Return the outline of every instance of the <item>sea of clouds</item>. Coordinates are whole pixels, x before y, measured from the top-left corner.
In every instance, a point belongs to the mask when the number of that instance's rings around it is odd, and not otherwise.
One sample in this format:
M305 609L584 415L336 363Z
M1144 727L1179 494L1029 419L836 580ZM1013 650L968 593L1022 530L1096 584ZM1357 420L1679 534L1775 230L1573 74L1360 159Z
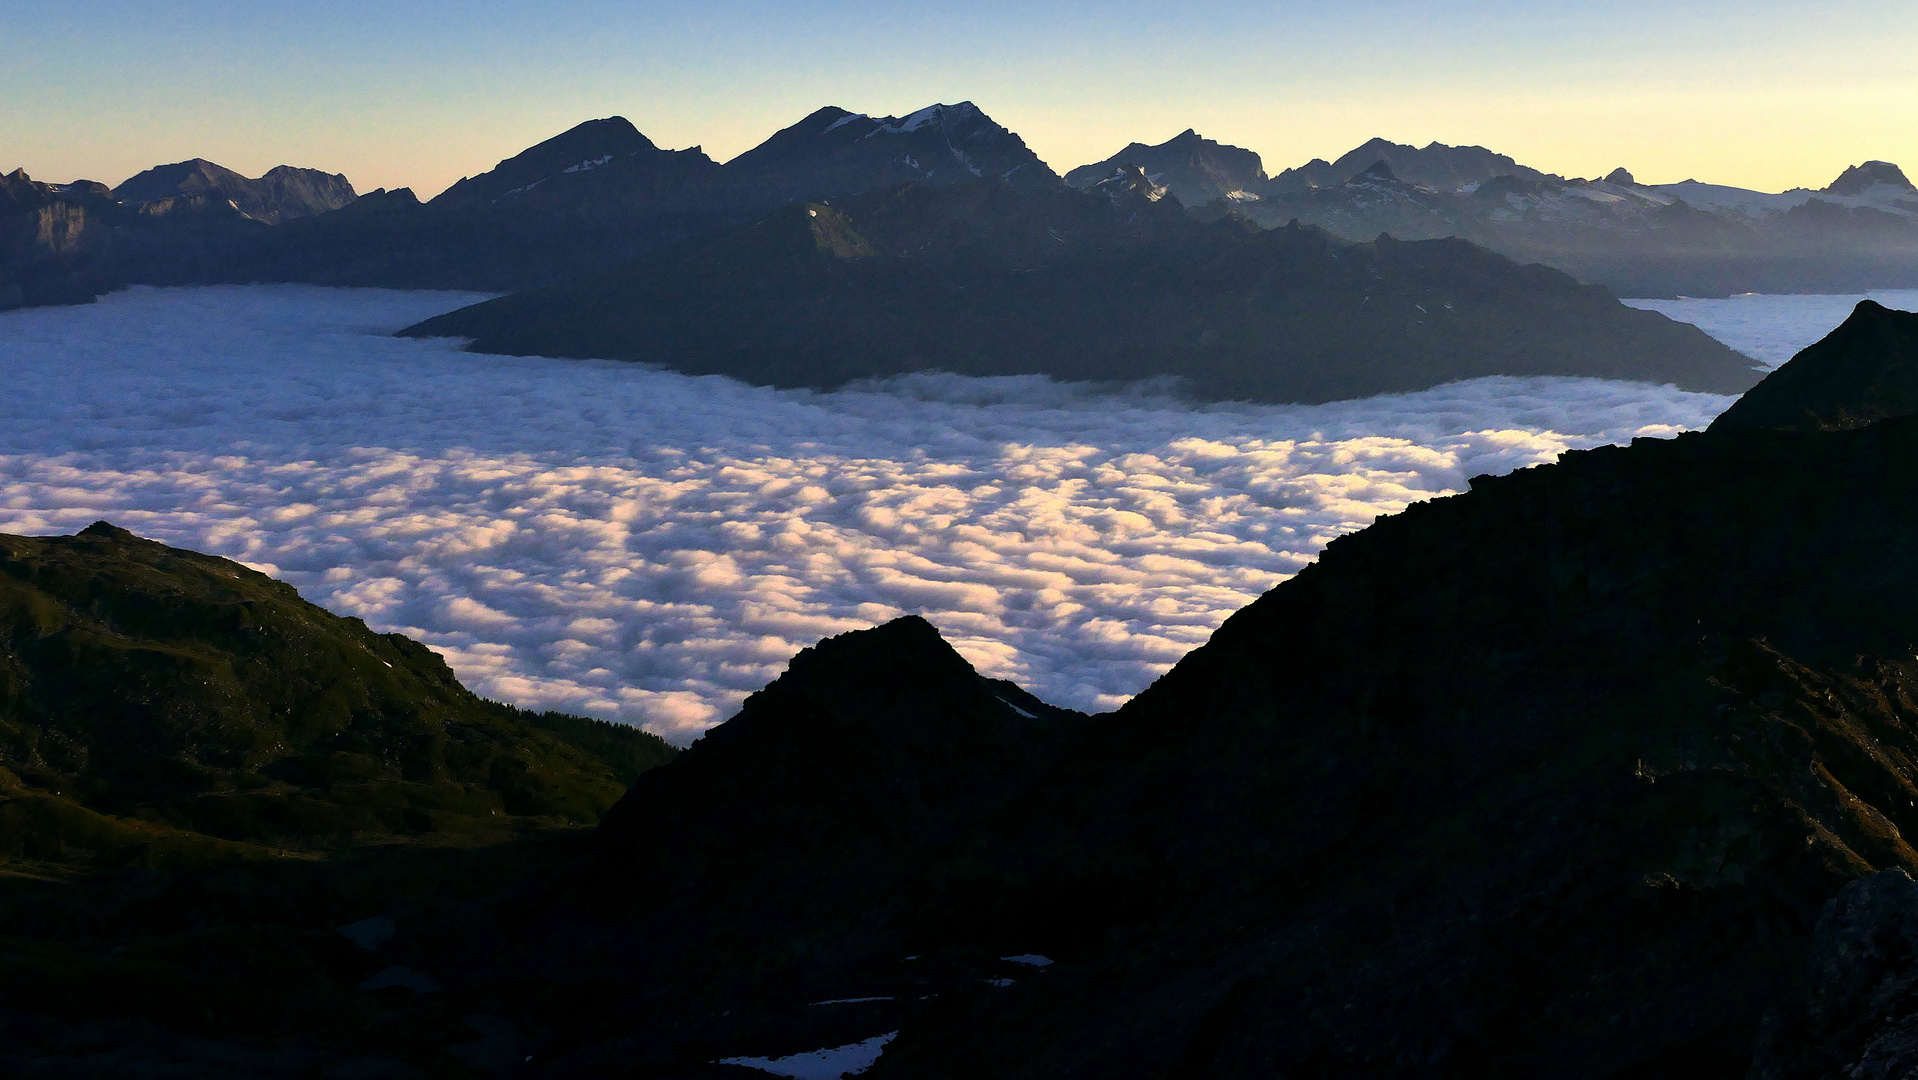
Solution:
M476 299L462 294L267 286L126 290L91 306L0 313L0 532L66 534L102 517L149 537L238 559L289 581L317 604L429 642L476 691L505 701L627 720L683 743L726 716L817 638L922 612L978 667L1071 708L1107 710L1137 692L1238 608L1308 563L1328 540L1414 501L1461 490L1469 477L1550 461L1562 450L1704 426L1731 399L1641 384L1582 379L1481 379L1420 392L1312 407L1194 406L1150 389L1060 385L1041 378L909 377L835 392L777 391L617 363L470 355L448 342L393 339L393 330ZM1758 359L1776 364L1841 321L1856 296L1636 302L1696 323ZM1892 306L1918 307L1918 294L1885 294Z

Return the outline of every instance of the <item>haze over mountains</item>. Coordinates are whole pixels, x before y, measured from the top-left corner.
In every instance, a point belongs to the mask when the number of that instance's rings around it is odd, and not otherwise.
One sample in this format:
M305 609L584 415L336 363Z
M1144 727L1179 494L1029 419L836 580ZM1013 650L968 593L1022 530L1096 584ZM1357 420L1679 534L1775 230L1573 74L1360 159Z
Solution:
M1824 189L1772 194L1690 180L1675 184L1641 185L1622 167L1593 181L1545 174L1481 147L1411 146L1373 139L1333 162L1318 160L1267 178L1256 155L1186 133L1156 147L1134 144L1106 162L1072 171L1067 181L1084 186L1132 157L1176 196L1208 218L1231 213L1273 228L1295 219L1359 241L1387 233L1399 239L1463 237L1524 262L1541 262L1626 295L1719 295L1747 291L1840 291L1918 283L1918 191L1894 164L1875 161L1851 167Z
M690 374L727 374L761 384L834 388L853 380L929 370L984 376L1038 373L1073 381L1131 381L1172 375L1198 399L1310 403L1416 389L1486 375L1582 375L1674 383L1684 389L1737 393L1757 379L1750 362L1690 326L1622 306L1606 292L1540 267L1524 268L1462 241L1342 243L1315 229L1261 230L1235 222L1198 223L1133 168L1089 197L1052 185L1027 188L984 181L944 188L908 187L785 209L730 232L666 247L631 267L501 299L430 320L403 333L471 338L478 352L650 360Z
M342 177L282 166L256 181L198 160L152 169L110 191L100 184L38 185L16 170L0 209L0 306L64 301L130 282L270 281L509 290L615 265L662 243L741 223L781 206L919 182L940 186L993 177L1026 191L1057 185L1060 178L1013 134L969 102L928 107L904 117L874 117L822 108L723 165L700 151L660 149L620 117L584 123L458 184L423 206L405 189L358 198ZM1138 165L1188 207L1210 218L1229 211L1270 228L1298 219L1360 242L1387 231L1400 240L1460 236L1526 262L1540 261L1624 294L1713 294L1910 285L1918 242L1918 194L1894 165L1874 161L1855 167L1824 190L1767 194L1692 182L1647 188L1623 170L1589 181L1552 176L1483 147L1409 146L1374 138L1331 162L1319 159L1268 176L1258 155L1188 131L1160 145L1133 143L1105 161L1069 170L1067 184L1087 189L1127 165Z

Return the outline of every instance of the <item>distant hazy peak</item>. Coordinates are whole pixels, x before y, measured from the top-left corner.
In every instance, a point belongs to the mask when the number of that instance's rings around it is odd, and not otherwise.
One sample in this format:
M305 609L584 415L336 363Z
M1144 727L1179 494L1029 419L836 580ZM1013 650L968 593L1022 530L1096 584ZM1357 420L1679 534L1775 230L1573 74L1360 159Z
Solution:
M910 182L923 182L943 186L991 176L1024 186L1056 186L1060 180L1020 139L970 101L933 104L901 116L874 116L834 106L819 108L723 165L732 188L745 203L774 205L845 195Z
M1890 309L1870 300L1861 301L1846 321L1820 341L1804 349L1746 393L1709 426L1714 432L1744 428L1777 428L1797 430L1842 430L1896 417L1918 414L1918 314Z
M1632 173L1623 167L1618 167L1603 177L1603 182L1621 186L1637 186L1637 182Z
M356 194L345 175L283 165L274 167L257 180L207 160L196 158L146 169L112 190L111 197L132 205L145 205L178 198L203 198L228 203L241 214L271 224L337 209L355 200Z
M1560 179L1551 175L1519 164L1514 159L1481 146L1452 146L1434 141L1422 147L1396 143L1377 136L1329 163L1320 158L1275 175L1267 186L1272 194L1281 195L1339 186L1365 174L1374 163L1384 160L1399 181L1445 192L1457 192L1499 176L1514 176L1522 180Z
M1823 193L1841 196L1857 196L1865 193L1874 186L1883 184L1910 190L1918 190L1895 163L1873 160L1846 169L1833 183L1822 189Z
M1190 127L1157 146L1133 142L1110 158L1073 169L1064 177L1068 185L1084 189L1107 183L1121 167L1139 166L1153 183L1162 185L1187 206L1202 206L1220 198L1230 201L1258 200L1260 188L1267 180L1262 161L1256 152L1203 137Z
M661 149L623 117L616 116L586 121L504 160L486 173L459 181L435 198L435 203L490 202L525 193L554 177L591 172L633 157L649 161L674 153ZM696 148L678 153L704 157Z

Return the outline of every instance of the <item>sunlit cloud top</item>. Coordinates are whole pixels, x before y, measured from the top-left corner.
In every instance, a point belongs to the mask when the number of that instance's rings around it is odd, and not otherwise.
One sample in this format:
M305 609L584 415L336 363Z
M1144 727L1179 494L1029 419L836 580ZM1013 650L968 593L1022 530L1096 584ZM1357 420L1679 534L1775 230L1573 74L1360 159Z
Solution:
M723 161L824 103L872 113L902 113L935 101L973 100L1061 171L1109 155L1131 140L1158 142L1187 128L1261 152L1269 171L1346 151L1369 137L1486 145L1550 172L1589 177L1623 164L1648 183L1695 178L1772 190L1826 184L1845 166L1876 157L1918 168L1918 23L1902 3L1687 3L1597 0L1575 5L1416 2L1151 4L985 0L961 6L855 0L802 4L724 0L690 3L344 0L292 6L84 0L0 9L0 62L9 73L9 107L0 114L0 170L22 165L39 179L119 181L151 164L202 156L254 175L282 162L345 172L359 188L411 186L424 197L584 118L623 114L664 147L699 145Z

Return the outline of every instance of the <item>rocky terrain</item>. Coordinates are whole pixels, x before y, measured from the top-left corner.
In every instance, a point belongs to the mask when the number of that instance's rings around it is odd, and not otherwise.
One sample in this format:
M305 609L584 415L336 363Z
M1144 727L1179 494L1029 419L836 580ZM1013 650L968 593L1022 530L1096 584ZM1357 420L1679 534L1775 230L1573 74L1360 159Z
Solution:
M945 188L919 184L781 210L744 227L671 246L626 267L485 303L410 327L406 335L472 337L475 351L636 360L778 386L836 387L851 380L927 369L982 376L1039 373L1066 380L1129 380L1172 376L1199 399L1314 402L1417 389L1481 375L1583 375L1674 383L1687 389L1738 392L1757 380L1750 362L1687 325L1622 306L1610 294L1540 267L1523 268L1463 241L1345 243L1311 227L1264 231L1233 220L1201 225L1135 168L1084 193L1053 186L1030 189L989 177Z

